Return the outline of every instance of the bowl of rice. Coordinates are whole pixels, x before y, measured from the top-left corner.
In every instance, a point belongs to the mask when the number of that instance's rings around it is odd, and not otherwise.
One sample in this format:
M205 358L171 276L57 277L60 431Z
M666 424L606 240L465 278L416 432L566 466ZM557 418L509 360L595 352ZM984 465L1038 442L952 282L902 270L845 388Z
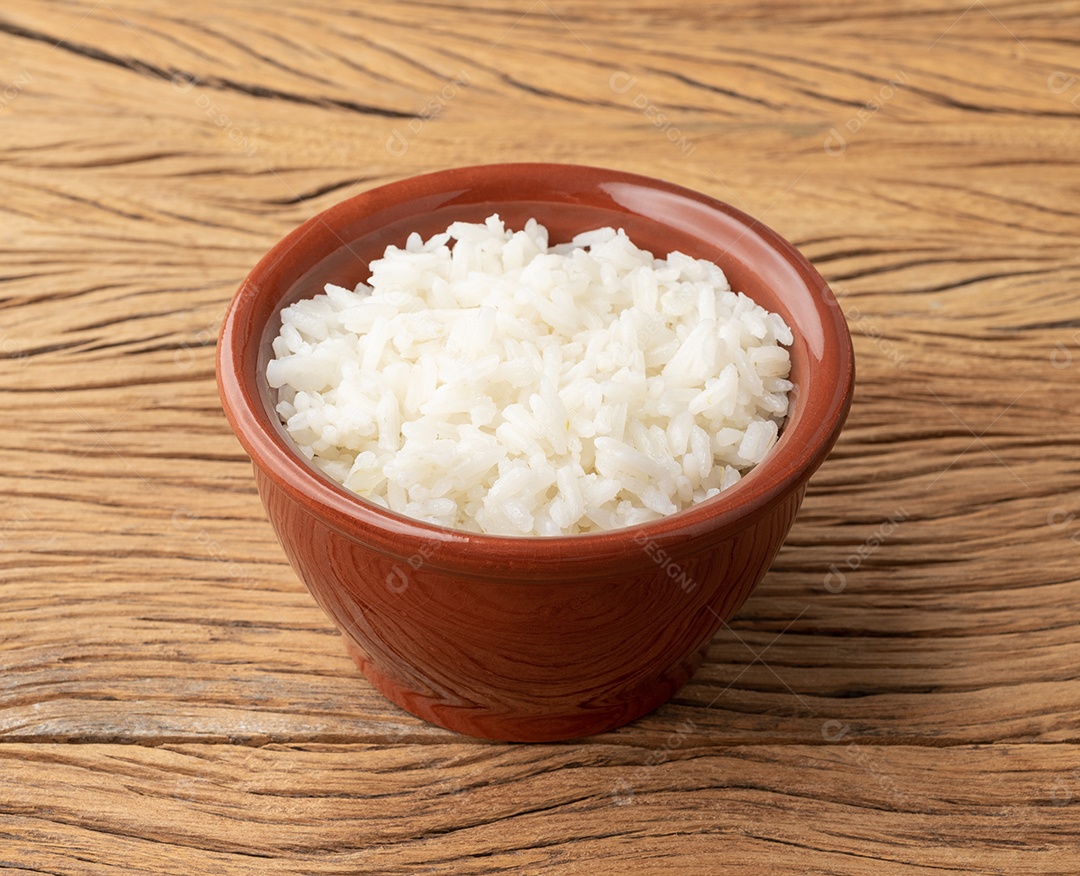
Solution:
M810 477L825 460L846 419L854 384L853 346L842 313L822 277L796 249L758 221L715 199L664 181L607 169L555 164L507 164L445 170L375 188L329 208L285 237L252 269L227 310L218 347L218 381L224 411L253 465L259 495L292 567L339 630L357 666L385 696L416 716L468 735L511 741L553 741L614 729L662 705L692 676L711 638L762 579L795 519Z

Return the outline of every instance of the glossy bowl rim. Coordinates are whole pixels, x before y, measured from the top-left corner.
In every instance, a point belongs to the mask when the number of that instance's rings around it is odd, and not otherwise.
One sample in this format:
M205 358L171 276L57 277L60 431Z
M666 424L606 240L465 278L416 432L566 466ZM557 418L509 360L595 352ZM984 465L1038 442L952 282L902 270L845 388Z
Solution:
M503 577L507 570L543 575L575 569L583 575L612 563L640 562L643 545L650 543L675 555L686 553L686 544L717 541L760 518L772 505L807 481L832 449L849 412L854 385L854 357L850 333L841 310L824 279L797 249L768 226L723 201L663 180L613 169L559 163L509 163L452 168L410 177L372 188L335 204L303 223L275 244L250 271L228 306L218 340L216 369L221 402L234 433L256 466L309 512L339 532L402 558L415 554L416 545L426 546L425 565L468 572L494 566L502 569L491 577ZM545 174L574 179L633 184L689 200L738 221L745 235L756 235L800 274L836 356L823 355L814 368L830 366L827 374L817 374L802 417L785 424L784 434L794 436L779 444L734 487L709 500L654 521L607 531L561 536L502 536L445 528L395 513L365 500L320 473L284 440L268 419L257 386L245 386L244 357L235 347L254 300L269 289L281 298L286 291L264 281L312 235L334 234L346 220L405 199L475 188L469 181L482 176L486 185L501 182L509 193L516 179ZM513 203L512 193L502 199Z

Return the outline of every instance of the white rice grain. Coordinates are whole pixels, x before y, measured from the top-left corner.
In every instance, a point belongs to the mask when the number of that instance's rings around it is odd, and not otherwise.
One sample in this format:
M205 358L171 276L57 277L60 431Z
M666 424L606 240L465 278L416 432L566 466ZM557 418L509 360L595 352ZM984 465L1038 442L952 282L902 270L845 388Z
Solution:
M514 233L495 214L481 224L458 222L426 241L415 234L371 264L371 280L351 291L329 283L324 294L286 307L265 377L278 394L277 412L302 455L335 480L382 507L440 525L501 535L568 535L637 524L670 514L729 489L773 448L788 409L791 331L782 319L731 288L718 265L675 252L660 260L635 246L620 229L598 228L551 248L546 229L533 220Z

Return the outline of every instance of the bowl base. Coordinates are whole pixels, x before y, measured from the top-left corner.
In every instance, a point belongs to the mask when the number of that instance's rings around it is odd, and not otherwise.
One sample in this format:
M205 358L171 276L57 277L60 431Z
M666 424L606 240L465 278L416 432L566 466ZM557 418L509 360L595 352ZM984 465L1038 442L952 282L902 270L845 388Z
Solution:
M379 671L354 641L343 635L347 651L359 669L377 690L398 706L417 717L448 730L480 738L509 742L556 742L586 737L618 728L652 711L667 702L690 678L704 660L705 646L697 650L645 690L638 689L632 699L617 706L591 707L584 705L574 713L544 713L542 704L536 703L529 715L520 702L514 704L514 715L503 714L475 705L459 705L438 700L430 695L404 688Z

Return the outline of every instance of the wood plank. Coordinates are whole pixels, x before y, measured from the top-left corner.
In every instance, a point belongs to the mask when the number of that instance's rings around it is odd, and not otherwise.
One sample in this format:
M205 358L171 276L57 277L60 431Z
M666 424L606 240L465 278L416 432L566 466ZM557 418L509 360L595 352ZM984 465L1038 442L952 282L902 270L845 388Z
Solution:
M1080 431L1080 282L1078 2L974 3L692 4L398 0L374 6L311 3L285 10L234 0L209 4L21 0L0 12L0 391L6 414L0 442L0 867L16 872L523 873L1075 873L1080 746L1080 507L1075 435ZM859 382L849 423L766 580L711 645L705 665L672 702L630 727L557 746L498 746L453 735L407 715L373 692L287 564L256 498L248 462L221 415L212 374L215 337L229 297L261 254L291 228L353 192L440 167L520 159L605 165L666 178L731 202L795 241L834 285L855 337Z
M0 835L9 838L0 862L18 868L21 855L48 872L273 873L538 873L553 866L566 873L761 873L864 873L870 861L878 874L960 872L1027 874L1072 874L1079 851L1074 800L1080 792L1080 750L1074 745L1011 745L938 749L916 746L863 747L846 742L808 746L699 747L703 739L691 731L661 749L597 744L587 747L532 745L267 746L256 748L227 745L134 746L80 745L0 745L0 773L28 794L0 805Z

